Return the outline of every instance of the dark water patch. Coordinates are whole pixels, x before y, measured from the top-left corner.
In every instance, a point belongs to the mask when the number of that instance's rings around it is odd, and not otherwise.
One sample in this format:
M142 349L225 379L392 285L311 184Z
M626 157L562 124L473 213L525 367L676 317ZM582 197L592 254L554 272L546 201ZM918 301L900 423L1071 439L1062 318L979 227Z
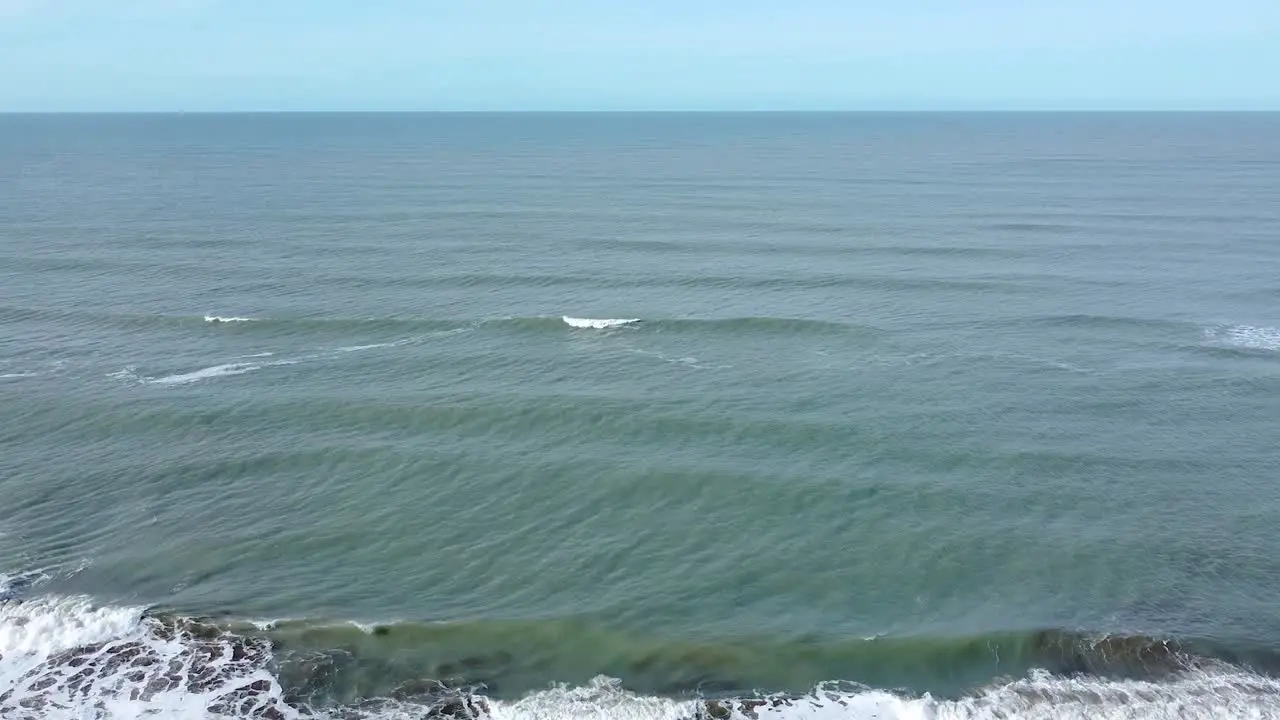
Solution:
M966 327L997 333L1051 331L1067 331L1093 337L1107 337L1094 334L1100 332L1120 333L1119 337L1128 340L1145 337L1173 341L1180 337L1203 337L1204 330L1202 325L1166 318L1143 318L1139 316L1119 314L1066 313L1060 314L1013 315L1008 318L976 319L937 325L941 327Z
M786 225L778 227L748 223L752 229L731 240L713 239L704 237L673 239L643 238L584 238L577 243L585 249L598 250L604 249L645 254L657 253L687 255L706 254L732 256L752 255L770 257L843 258L856 260L865 257L887 257L990 258L1021 258L1026 254L1016 249L961 243L943 246L908 244L865 243L861 238L875 233L875 228L849 228L843 231L860 239L843 242L813 243L791 237L779 238L775 233L783 230L807 238L810 234L807 226ZM717 237L727 233L718 229Z
M978 230L988 230L1003 233L1009 233L1022 235L1029 234L1052 235L1064 235L1082 232L1088 229L1072 223L1050 222L1001 222L978 225Z
M449 289L524 289L576 287L606 287L610 285L608 278L568 274L540 273L479 273L437 274L426 273L409 275L326 275L317 281L325 285L353 289L390 288L410 289L426 291Z
M1071 314L1026 316L1000 322L1029 327L1056 327L1132 331L1170 331L1185 332L1189 330L1199 331L1199 327L1194 324L1159 318L1146 318L1123 315L1107 315L1075 313Z

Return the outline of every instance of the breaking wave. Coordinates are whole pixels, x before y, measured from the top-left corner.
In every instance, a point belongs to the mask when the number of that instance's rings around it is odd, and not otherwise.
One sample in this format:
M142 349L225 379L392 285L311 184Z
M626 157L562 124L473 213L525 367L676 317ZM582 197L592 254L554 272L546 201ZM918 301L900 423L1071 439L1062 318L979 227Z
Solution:
M497 317L453 318L398 316L265 315L259 316L152 314L124 314L82 309L58 310L0 307L0 321L36 321L55 324L68 328L94 328L114 327L131 330L199 331L204 328L252 336L334 338L347 337L356 333L367 336L386 335L406 335L486 329L491 330L560 332L566 329L604 329L625 326L643 327L650 331L695 333L699 331L771 333L880 332L880 328L847 322L789 317L757 316L731 317L626 317L616 318L567 315L517 315Z
M256 318L249 317L229 316L205 315L203 319L208 323L234 323L251 322L256 321Z
M563 321L571 327L582 329L602 329L618 327L635 323L640 322L639 318L623 319L610 319L580 318L564 316Z
M1259 327L1243 325L1208 328L1205 333L1210 342L1218 345L1245 350L1262 351L1280 351L1280 328L1268 327Z
M184 718L342 719L443 718L482 720L564 720L589 718L627 720L887 720L1114 718L1280 718L1280 681L1255 669L1192 653L1184 644L1143 637L1093 637L1058 631L1027 634L1018 641L1035 650L1043 667L992 680L953 696L877 688L844 681L824 682L805 692L757 692L741 688L708 692L692 687L656 694L628 688L626 681L602 675L579 685L551 685L513 697L492 695L482 682L466 677L421 677L410 671L390 691L326 701L326 691L350 665L355 644L341 641L328 650L304 652L283 650L271 633L278 624L222 623L125 607L99 606L87 598L49 596L24 599L12 579L0 578L0 717L15 720L109 719L149 717ZM373 626L349 632L381 636L405 630L396 626ZM883 643L894 653L903 648L879 639L862 645L870 653Z

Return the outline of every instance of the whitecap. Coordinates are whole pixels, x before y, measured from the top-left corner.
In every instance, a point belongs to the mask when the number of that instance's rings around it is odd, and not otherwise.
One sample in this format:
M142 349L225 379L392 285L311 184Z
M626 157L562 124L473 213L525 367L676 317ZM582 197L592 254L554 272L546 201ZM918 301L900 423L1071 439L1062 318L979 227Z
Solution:
M257 318L236 316L228 316L206 315L204 317L204 321L210 323L232 323L253 322L257 320Z
M563 316L563 321L570 326L574 328L585 329L602 329L618 327L640 322L639 318L620 319L614 318L580 318L567 316Z
M1254 350L1265 350L1276 351L1280 350L1280 328L1270 327L1260 327L1245 325L1235 325L1223 327L1206 329L1206 335L1212 340L1231 347Z

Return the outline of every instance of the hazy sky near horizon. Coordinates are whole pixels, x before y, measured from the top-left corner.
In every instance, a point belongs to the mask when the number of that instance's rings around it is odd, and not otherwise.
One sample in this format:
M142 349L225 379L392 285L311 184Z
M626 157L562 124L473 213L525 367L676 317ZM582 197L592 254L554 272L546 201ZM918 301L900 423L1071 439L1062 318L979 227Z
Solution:
M0 0L0 111L265 110L898 109L1280 109L1280 0L904 0L868 2L853 0L456 0L450 3L423 0Z

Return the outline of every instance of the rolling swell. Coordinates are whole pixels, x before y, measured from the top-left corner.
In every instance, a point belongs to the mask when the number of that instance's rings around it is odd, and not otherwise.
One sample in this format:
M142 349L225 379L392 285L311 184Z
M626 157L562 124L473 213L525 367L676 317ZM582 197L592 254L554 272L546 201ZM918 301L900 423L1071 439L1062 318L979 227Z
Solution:
M253 322L210 323L232 333L280 332L292 329L331 332L382 331L409 332L415 331L484 330L543 333L561 333L571 330L617 330L659 332L726 332L792 334L805 334L841 332L881 332L873 326L800 318L770 317L691 318L638 317L630 314L594 315L578 311L556 315L537 315L471 319L391 318L253 318Z
M528 331L564 331L573 327L565 318L605 320L610 318L581 313L475 318L297 316L226 311L197 314L132 314L103 312L90 310L23 307L0 307L0 322L45 322L74 326L111 327L136 330L181 330L265 335L318 333L329 334L383 332L401 333L446 331L483 328ZM642 328L672 331L692 331L703 330L786 333L808 333L862 331L880 332L875 326L812 319L779 317L680 318L645 318L626 315L627 324Z
M962 638L885 638L845 641L752 641L692 643L622 635L570 622L402 623L361 628L345 623L287 621L265 626L116 607L99 607L79 598L40 597L0 601L0 706L0 715L16 719L135 716L151 712L173 717L316 718L667 718L681 720L791 718L842 718L1280 717L1280 653L1266 648L1230 648L1207 641L1165 639L1140 635L1102 636L1059 630L993 634ZM936 678L926 686L893 681L898 674ZM820 673L852 680L828 681L805 676Z
M1280 652L1263 647L1229 646L1212 640L1163 638L1143 635L1107 635L1053 629L986 634L967 637L884 637L846 640L765 638L693 641L616 632L582 621L501 621L364 625L295 620L271 623L266 632L286 668L297 658L311 659L328 654L355 674L394 680L396 664L413 659L405 669L456 685L483 685L491 697L514 698L561 680L583 685L599 674L618 678L634 691L664 696L701 695L732 698L762 688L799 694L828 678L842 678L877 687L896 688L957 698L996 679L1045 672L1060 677L1087 676L1116 680L1163 681L1216 662L1228 662L1265 676L1280 674ZM345 694L340 682L330 689Z

